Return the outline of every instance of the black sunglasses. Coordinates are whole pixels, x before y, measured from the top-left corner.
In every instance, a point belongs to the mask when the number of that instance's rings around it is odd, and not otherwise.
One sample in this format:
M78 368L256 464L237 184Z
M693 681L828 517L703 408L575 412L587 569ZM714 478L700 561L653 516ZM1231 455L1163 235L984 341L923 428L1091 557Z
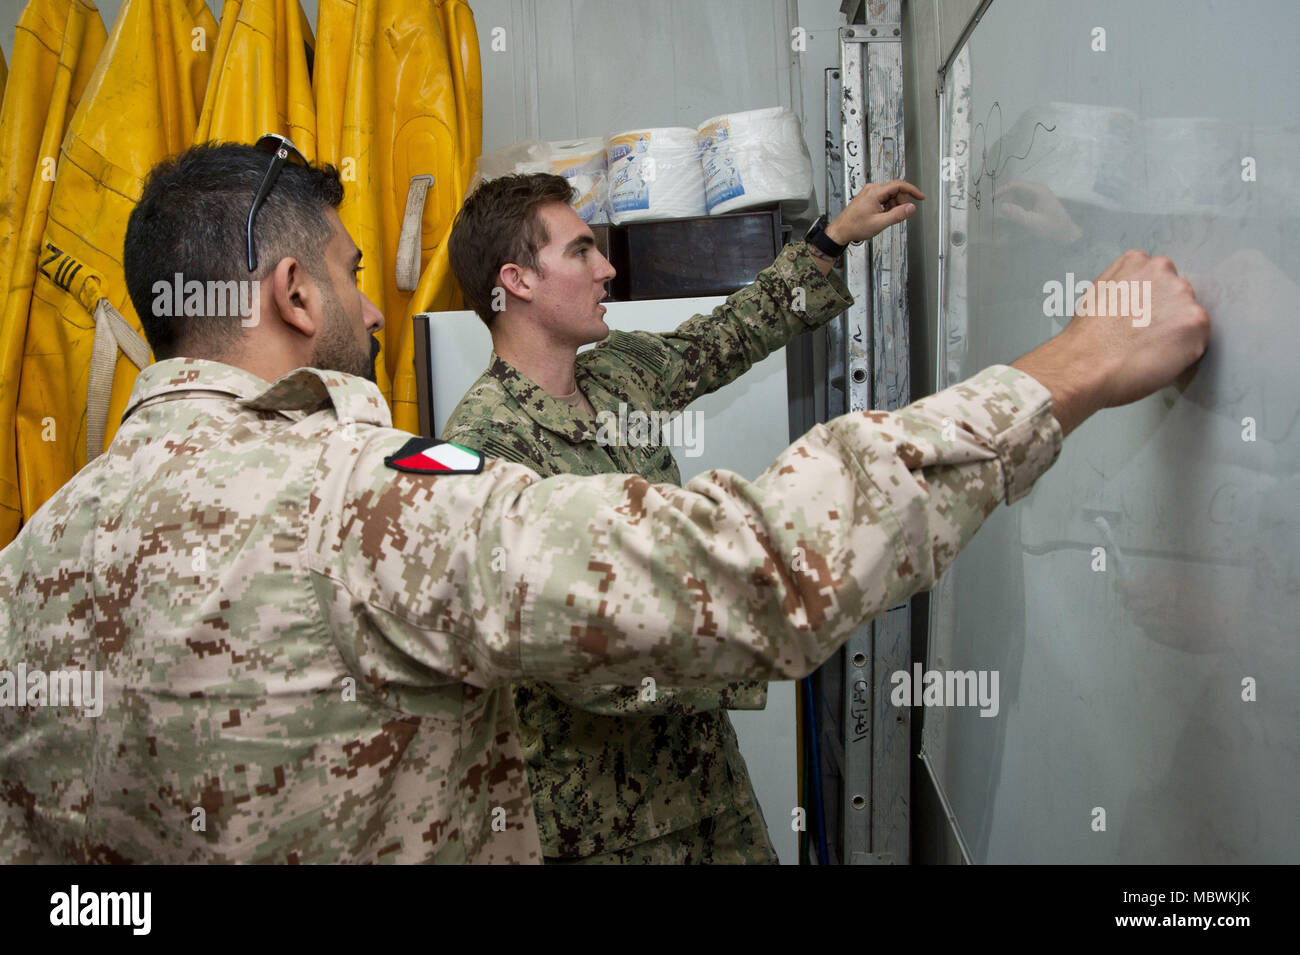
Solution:
M262 135L255 144L256 148L271 154L270 164L251 206L247 222L247 242L248 266L250 273L257 269L257 258L254 243L253 233L255 217L278 178L282 169L286 162L292 162L296 165L307 167L307 161L288 138L275 134Z

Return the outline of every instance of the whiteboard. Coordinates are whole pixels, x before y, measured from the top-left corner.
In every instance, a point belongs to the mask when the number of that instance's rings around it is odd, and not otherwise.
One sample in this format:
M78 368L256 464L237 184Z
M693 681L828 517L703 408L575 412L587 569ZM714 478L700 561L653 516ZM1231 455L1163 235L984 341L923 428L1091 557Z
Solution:
M1047 283L1091 279L1129 247L1170 256L1214 319L1213 344L1190 382L1093 418L1067 440L1061 458L1023 503L998 510L935 588L926 667L999 674L996 716L967 705L924 708L923 760L952 811L965 854L978 863L1296 863L1300 859L1300 427L1300 291L1296 284L1300 139L1294 103L1300 11L1290 0L994 1L944 76L940 386L1028 351L1061 329L1069 316L1052 315Z
M730 470L754 480L788 445L788 408L785 353L782 348L755 365L738 380L692 403L696 429L689 439L670 446L684 482L714 467ZM770 682L765 710L729 712L774 847L782 863L798 864L797 834L790 828L791 809L797 805L796 693L793 681ZM434 433L439 435L456 404L487 366L493 343L486 327L472 311L427 313L433 408ZM695 314L707 313L726 300L722 297L607 303L606 323L613 329L668 332Z

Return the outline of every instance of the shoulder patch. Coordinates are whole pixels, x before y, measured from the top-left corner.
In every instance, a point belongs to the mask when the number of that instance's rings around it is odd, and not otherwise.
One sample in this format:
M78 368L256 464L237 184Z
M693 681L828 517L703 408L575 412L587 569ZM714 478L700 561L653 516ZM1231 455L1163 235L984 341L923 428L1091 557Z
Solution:
M482 472L484 461L483 456L470 449L454 443L438 439L412 438L395 453L383 459L386 466L396 470L412 473L453 474L476 474Z

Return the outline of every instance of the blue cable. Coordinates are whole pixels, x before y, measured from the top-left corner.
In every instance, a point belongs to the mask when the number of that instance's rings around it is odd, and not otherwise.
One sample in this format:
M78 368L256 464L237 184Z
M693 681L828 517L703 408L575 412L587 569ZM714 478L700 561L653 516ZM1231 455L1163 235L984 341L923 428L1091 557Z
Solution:
M814 805L813 809L816 821L818 859L821 866L829 865L829 852L826 831L822 782L820 771L819 736L813 688L813 680L811 676L802 679L803 693L805 704L805 720L809 735L809 757L811 761Z

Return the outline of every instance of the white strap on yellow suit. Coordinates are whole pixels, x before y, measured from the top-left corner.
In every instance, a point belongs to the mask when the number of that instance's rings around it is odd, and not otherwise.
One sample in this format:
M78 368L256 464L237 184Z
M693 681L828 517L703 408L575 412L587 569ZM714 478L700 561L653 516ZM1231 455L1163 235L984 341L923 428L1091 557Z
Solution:
M414 291L417 287L421 273L422 229L422 218L428 191L434 182L433 175L414 175L410 182L401 228L396 258L396 287L402 291Z
M118 350L120 349L137 368L143 369L150 361L150 349L147 343L112 305L106 297L98 299L94 314L95 328L89 373L87 405L86 440L86 462L93 460L102 452Z

